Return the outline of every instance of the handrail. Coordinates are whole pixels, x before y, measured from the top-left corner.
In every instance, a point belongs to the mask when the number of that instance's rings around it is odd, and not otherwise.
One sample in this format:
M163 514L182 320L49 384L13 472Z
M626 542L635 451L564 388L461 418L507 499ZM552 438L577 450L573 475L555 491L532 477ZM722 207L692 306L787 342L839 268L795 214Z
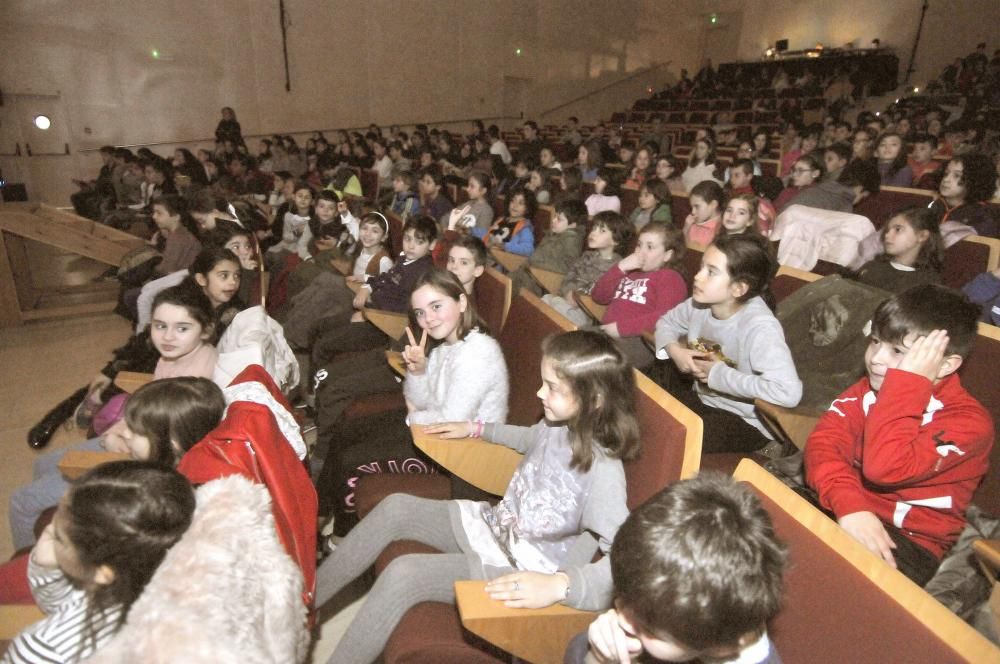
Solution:
M541 112L538 116L543 117L551 113L588 98L604 91L610 88L671 64L670 60L651 65L625 77L607 84L568 101Z
M280 131L243 135L243 139L270 138L276 134L285 135L293 135L312 134L318 132L353 131L366 131L369 125L350 127L341 127L286 131ZM451 124L480 120L484 122L502 120L518 120L522 118L515 116L491 116L487 117L474 117L444 120L413 122L393 122L392 125L403 126L414 126L418 124L424 124L429 126ZM136 148L167 145L173 145L210 142L214 144L216 137L212 137L178 140L115 145L116 148ZM82 148L76 150L81 153L98 152L100 147Z

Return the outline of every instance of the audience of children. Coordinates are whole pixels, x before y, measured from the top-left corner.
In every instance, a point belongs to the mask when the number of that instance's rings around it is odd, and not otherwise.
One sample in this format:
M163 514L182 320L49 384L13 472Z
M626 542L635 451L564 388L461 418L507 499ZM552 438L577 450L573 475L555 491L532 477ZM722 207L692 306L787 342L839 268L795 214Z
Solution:
M818 495L818 504L832 513L842 527L869 550L922 586L928 581L964 526L966 507L986 470L994 436L992 416L963 387L957 373L976 339L979 308L960 294L939 285L923 284L900 293L882 303L875 312L864 358L867 375L833 401L804 446L806 480Z
M968 316L998 324L1000 271L984 273L965 287L978 307L937 286L944 256L940 224L969 226L982 236L998 237L998 219L988 203L996 188L995 165L980 151L983 135L948 124L945 167L936 159L935 114L909 116L902 109L892 117L858 116L857 127L833 120L795 133L783 154L792 183L772 202L753 194L771 136L720 133L723 145L739 146L721 187L712 131L700 131L683 174L671 154L599 128L578 148L576 165L564 168L530 122L511 178L503 165L506 148L495 126L467 137L419 128L412 134L349 135L312 143L312 184L292 177L286 142L277 136L259 157L271 169L262 201L248 203L269 224L238 229L241 183L258 168L244 158L210 190L192 187L190 213L202 230L199 244L178 196L156 194L173 189L172 169L155 160L145 162L142 195L164 255L158 274L191 281L178 289L161 279L140 301L139 317L153 320L145 337L159 353L143 361L165 388L177 376L212 376L216 356L211 343L246 291L257 245L273 273L293 255L333 275L331 258L351 261L344 281L363 284L352 306L412 312L404 343L406 409L345 422L343 412L354 397L401 389L383 358L389 341L358 314L318 318L303 337L315 363L321 440L314 463L326 510L335 512L334 533L346 536L320 571L319 606L362 571L390 538L418 539L447 553L397 561L381 575L334 657L374 660L404 607L423 600L453 601L451 581L470 576L468 561L481 561L491 595L514 606L541 606L561 601L577 607L606 608L612 595L606 564L575 560L570 542L585 528L599 534L604 551L625 515L621 464L638 440L608 438L609 418L635 435L629 366L647 367L652 358L638 336L654 328L670 391L704 419L704 452L757 451L771 440L752 410L755 397L793 408L803 392L767 287L775 268L767 238L777 210L793 204L847 212L881 185L934 188L940 196L932 207L896 211L879 233L884 252L857 271L859 281L898 294L876 313L865 378L831 405L806 449L807 476L822 504L861 543L914 578L926 579L954 538L993 441L990 420L954 376L971 343ZM775 655L764 626L777 609L784 555L762 510L726 479L707 478L677 485L636 512L623 527L609 558L619 602L589 630L592 661L627 661L642 651L659 660ZM563 489L580 499L571 506L546 483L543 489L569 529L545 523L537 539L508 537L509 517L537 518L515 498L494 506L391 497L353 530L351 489L361 471L397 469L416 459L406 424L420 424L445 437L475 435L530 451L508 490L509 497L540 490L535 460L570 480ZM546 342L541 392L547 421L526 430L506 426L506 376L499 348L477 321L470 294L486 263L485 247L475 237L530 260L511 275L515 287L541 292L528 267L566 273L559 292L542 300L580 325L591 323L575 304L575 291L609 304L602 331L573 332ZM720 527L719 551L751 548L768 561L766 576L745 561L727 562L731 594L756 583L760 593L753 614L721 621L703 607L694 632L677 607L715 560L706 553L678 588L634 580L657 570L659 547L688 526L674 514L697 513L710 499L726 503L732 523L759 523L767 535L751 543ZM185 449L189 435L154 433L137 414L149 408L141 389L126 405L125 419L105 434L105 444L142 459ZM375 167L389 194L382 203L404 220L403 255L394 267L388 253L389 220L377 211L354 218L336 190L361 194L359 179L345 164ZM45 498L22 515L17 492L10 504L17 545L26 546L42 502L51 507L67 485L49 488L54 461L35 479L46 486ZM689 299L679 267L686 241L707 247ZM927 422L905 431L877 406L883 381L896 411L910 407ZM551 227L536 249L533 222L541 197L556 204ZM688 190L691 210L681 234L671 226L671 193ZM210 180L212 156L176 157L175 170ZM439 163L450 164L448 182L463 182L470 200L456 209L446 195ZM430 267L439 225L446 227L448 273ZM625 221L616 185L639 189L638 205ZM104 624L94 641L68 640L84 656L114 632ZM505 182L506 216L494 221L490 195ZM904 442L935 433L938 446L932 457ZM217 159L229 166L241 149L230 139L220 142ZM426 162L416 184L403 154ZM939 498L942 474L949 506L920 502ZM579 181L594 182L593 193L582 204ZM907 469L898 469L897 454L916 454ZM120 225L140 217L129 211L108 221ZM887 434L867 437L874 417ZM581 638L574 650L581 658L589 645ZM602 164L623 157L624 170ZM583 254L579 244L591 216Z

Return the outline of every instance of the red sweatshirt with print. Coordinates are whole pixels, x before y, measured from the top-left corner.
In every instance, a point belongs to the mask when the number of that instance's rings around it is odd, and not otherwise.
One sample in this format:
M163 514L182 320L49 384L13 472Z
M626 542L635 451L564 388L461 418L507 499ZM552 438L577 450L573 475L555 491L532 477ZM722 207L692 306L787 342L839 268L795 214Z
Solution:
M597 281L591 292L594 301L608 307L603 319L603 324L616 323L620 337L640 336L644 331L653 331L658 318L687 298L687 286L682 276L674 269L664 268L651 272L636 271L625 273L616 264Z
M903 370L889 369L877 394L872 391L867 376L836 398L820 420L805 446L806 481L817 490L822 505L839 517L861 511L871 511L885 523L893 524L911 539L939 558L952 546L965 524L965 512L974 492L987 471L994 434L992 419L986 409L962 387L959 377L954 374L934 384L925 377Z

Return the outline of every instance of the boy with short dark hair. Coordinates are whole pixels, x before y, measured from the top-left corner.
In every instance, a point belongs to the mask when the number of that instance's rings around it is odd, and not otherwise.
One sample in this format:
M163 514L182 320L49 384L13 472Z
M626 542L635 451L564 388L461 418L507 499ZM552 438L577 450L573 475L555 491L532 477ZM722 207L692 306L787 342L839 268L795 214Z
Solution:
M928 189L937 189L938 181L936 174L940 169L941 163L933 159L938 146L938 137L925 133L915 135L912 140L913 148L908 163L913 174L913 186Z
M921 285L904 291L883 302L874 313L869 345L864 356L868 375L835 399L808 439L804 458L807 483L816 490L821 507L832 512L840 525L864 546L920 585L926 583L965 525L965 510L988 467L994 435L992 419L984 407L963 388L957 372L976 338L979 308L959 292L939 285Z
M592 623L587 634L575 637L566 652L566 664L630 662L643 653L652 661L680 662L697 658L749 664L778 664L780 660L766 633L766 624L778 613L781 603L787 549L776 537L770 517L752 491L726 475L709 472L671 485L634 511L619 530L609 555L616 596L614 607Z
M588 220L587 208L581 201L568 199L559 203L555 209L556 215L551 221L549 230L525 263L510 275L515 293L524 288L539 296L544 293L530 274L530 267L535 267L554 272L565 274L569 268L582 252L582 244L581 229L585 228Z

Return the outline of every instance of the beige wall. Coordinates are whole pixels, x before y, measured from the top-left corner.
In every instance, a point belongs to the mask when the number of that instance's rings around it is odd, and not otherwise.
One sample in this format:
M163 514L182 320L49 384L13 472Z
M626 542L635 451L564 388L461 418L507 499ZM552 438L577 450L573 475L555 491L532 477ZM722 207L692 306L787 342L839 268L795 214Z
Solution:
M895 48L901 63L901 82L908 66L921 12L922 0L873 1L869 0L743 0L731 3L743 7L744 23L739 43L739 58L750 60L759 58L765 49L779 39L788 37L790 50L813 47L817 42L834 48L853 41L856 47L866 47L875 38L880 38L882 46ZM997 27L1000 22L1000 0L929 0L911 82L920 85L937 76L945 64L972 51L977 43L986 41L989 49L1000 48Z
M288 0L291 92L285 92L277 2L258 0L178 0L140 4L121 0L6 0L0 31L0 86L7 102L0 109L0 153L9 152L15 142L30 142L36 151L58 151L68 142L71 157L0 157L7 180L27 180L32 196L65 205L72 188L69 178L91 176L99 164L95 153L78 151L106 144L167 143L155 149L166 155L177 141L211 137L221 105L235 106L246 135L378 124L429 122L519 114L557 125L573 114L588 122L605 117L675 77L682 66L694 70L710 42L706 30L708 10L736 17L723 34L740 57L754 58L774 38L789 37L794 48L820 41L831 44L880 36L887 45L899 46L905 64L920 0L886 2L791 0L721 0L710 7L698 0ZM932 0L921 58L948 61L956 44L972 44L994 28L998 0L960 0L947 4ZM45 134L29 127L30 117L42 111L58 121ZM583 102L561 105L599 89Z

